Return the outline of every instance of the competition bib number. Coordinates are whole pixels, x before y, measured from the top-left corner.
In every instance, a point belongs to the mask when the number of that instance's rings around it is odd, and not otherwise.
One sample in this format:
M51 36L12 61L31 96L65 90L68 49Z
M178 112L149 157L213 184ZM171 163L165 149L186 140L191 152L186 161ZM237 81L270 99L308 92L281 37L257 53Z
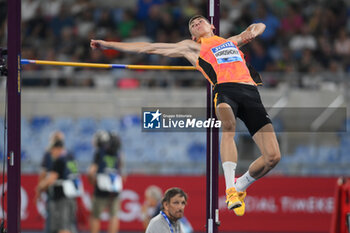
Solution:
M229 41L225 43L211 49L212 52L216 58L218 64L234 62L239 61L243 62L243 60L236 45Z

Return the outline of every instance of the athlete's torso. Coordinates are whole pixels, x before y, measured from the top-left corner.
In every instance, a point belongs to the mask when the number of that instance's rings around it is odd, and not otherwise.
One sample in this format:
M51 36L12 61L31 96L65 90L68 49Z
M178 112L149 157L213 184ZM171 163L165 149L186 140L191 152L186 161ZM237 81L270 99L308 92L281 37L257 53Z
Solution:
M217 36L215 36L208 38L201 38L201 48L200 52L199 57L196 63L196 67L205 77L212 85L223 83L243 83L256 85L251 76L248 68L247 68L243 53L239 49L236 42L225 39Z

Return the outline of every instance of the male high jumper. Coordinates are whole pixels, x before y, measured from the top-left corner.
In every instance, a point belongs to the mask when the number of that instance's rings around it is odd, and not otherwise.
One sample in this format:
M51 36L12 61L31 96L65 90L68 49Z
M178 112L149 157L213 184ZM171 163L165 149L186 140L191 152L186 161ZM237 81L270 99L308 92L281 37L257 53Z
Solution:
M192 36L192 40L184 40L177 43L154 43L136 42L132 43L110 42L99 40L91 40L91 48L112 49L121 51L158 54L170 57L184 57L199 70L214 87L214 101L217 118L222 122L222 135L220 145L220 153L226 184L226 202L229 209L233 209L236 215L243 216L245 209L244 199L246 195L246 190L253 182L267 174L279 161L281 157L279 147L271 121L262 103L257 87L257 81L253 79L244 59L244 55L239 48L263 33L266 26L262 23L252 24L244 31L238 35L226 39L213 34L214 27L205 17L198 15L189 19L189 30ZM237 148L234 140L236 123L236 116L244 122L262 155L251 163L247 172L235 181L235 172L237 164Z

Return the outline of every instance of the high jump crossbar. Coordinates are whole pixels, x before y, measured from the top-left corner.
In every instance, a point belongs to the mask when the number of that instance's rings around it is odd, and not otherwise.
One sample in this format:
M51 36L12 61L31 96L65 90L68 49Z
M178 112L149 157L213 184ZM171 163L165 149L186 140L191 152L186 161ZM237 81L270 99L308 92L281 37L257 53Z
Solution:
M115 64L109 64L93 63L71 62L56 61L38 60L21 59L21 64L24 65L31 64L42 65L63 66L84 67L98 68L115 69L122 69L143 70L196 70L196 68L192 66L173 66L151 65L137 65Z

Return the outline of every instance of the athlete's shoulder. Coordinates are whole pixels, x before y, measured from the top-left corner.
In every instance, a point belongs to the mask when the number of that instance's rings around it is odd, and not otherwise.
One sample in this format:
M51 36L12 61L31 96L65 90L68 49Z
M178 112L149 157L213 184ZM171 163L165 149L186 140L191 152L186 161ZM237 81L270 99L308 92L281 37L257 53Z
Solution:
M184 39L186 40L183 40L179 42L178 43L178 44L182 45L191 46L195 46L200 44L194 41L189 39Z
M238 42L237 41L234 37L229 37L231 38L224 39L231 42L237 46L238 46Z
M197 42L193 42L195 41L188 39L184 39L186 40L183 40L177 43L182 44L188 44L195 43Z

